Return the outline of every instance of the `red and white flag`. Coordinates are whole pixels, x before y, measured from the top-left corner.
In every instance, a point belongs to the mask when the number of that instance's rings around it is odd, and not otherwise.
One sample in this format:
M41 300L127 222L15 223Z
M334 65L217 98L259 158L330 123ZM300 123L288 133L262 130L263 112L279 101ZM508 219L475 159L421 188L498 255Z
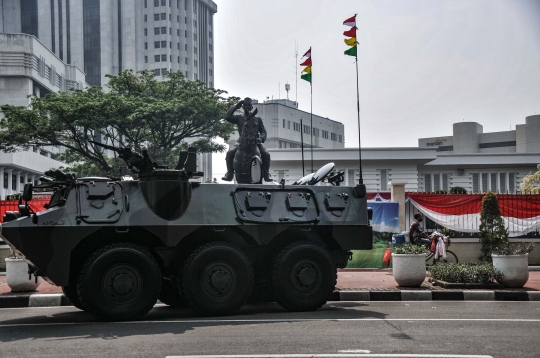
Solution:
M479 232L480 220L480 214L482 207L482 202L483 194L462 194L440 195L417 193L407 193L407 196L413 205L423 214L438 224L449 229L461 232ZM507 226L510 237L517 237L537 230L540 226L540 195L525 195L497 194L498 204L506 228Z
M352 27L356 26L356 13L354 16L347 19L343 22L343 26L344 25Z

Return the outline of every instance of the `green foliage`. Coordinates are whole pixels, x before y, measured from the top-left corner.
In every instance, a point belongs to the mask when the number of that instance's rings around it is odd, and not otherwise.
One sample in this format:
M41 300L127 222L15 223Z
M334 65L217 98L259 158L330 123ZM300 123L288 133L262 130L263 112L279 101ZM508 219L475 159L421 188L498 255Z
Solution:
M430 277L435 279L452 283L489 283L502 278L503 274L500 272L494 269L493 265L489 263L474 264L468 263L450 263L448 264L431 265L428 269Z
M481 256L478 258L482 261L491 262L491 253L498 247L508 244L508 231L505 227L501 216L496 195L493 192L489 191L484 195L482 202L482 208L480 220L479 235L481 246Z
M167 73L163 81L156 79L153 71L143 71L136 73L128 69L115 76L110 76L106 89L96 86L83 91L79 90L47 94L44 98L33 97L29 108L9 105L0 106L3 117L0 121L0 151L13 152L33 146L41 147L51 145L63 147L67 150L60 158L71 166L78 176L83 175L85 166L112 175L117 175L116 162L107 158L103 149L88 142L100 136L115 146L128 146L139 152L143 149L147 149L152 159L162 165L176 166L179 151L188 146L186 139L201 138L190 145L197 147L199 152L210 152L225 151L225 146L212 141L219 137L227 140L235 129L233 125L221 119L231 105L239 100L235 97L224 97L225 91L206 87L203 82L186 80L181 72Z
M438 194L447 194L447 191L445 190L437 190L433 193Z
M427 247L423 246L424 245L421 246L409 243L406 243L401 246L398 246L394 248L394 253L399 254L426 254L428 251Z
M457 186L450 188L450 194L467 194L467 190L465 188Z
M494 254L501 255L518 255L527 254L531 252L534 248L534 243L530 242L527 246L521 240L516 247L515 244L513 247L508 243L495 248L494 249L492 253Z
M521 185L520 183L520 188L522 193L533 194L540 194L540 164L538 164L537 167L537 172L533 173L531 173L523 178Z

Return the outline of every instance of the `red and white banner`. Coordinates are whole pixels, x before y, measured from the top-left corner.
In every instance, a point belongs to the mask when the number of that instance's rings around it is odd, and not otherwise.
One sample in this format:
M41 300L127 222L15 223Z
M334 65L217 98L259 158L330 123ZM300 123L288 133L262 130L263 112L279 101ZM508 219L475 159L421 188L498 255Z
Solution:
M482 206L483 194L454 194L446 195L414 193L406 193L407 196L418 210L433 221L442 226L460 232L478 232L480 223L480 214ZM505 225L508 229L510 237L517 237L536 230L540 227L540 195L522 195L498 194L497 197L501 214Z

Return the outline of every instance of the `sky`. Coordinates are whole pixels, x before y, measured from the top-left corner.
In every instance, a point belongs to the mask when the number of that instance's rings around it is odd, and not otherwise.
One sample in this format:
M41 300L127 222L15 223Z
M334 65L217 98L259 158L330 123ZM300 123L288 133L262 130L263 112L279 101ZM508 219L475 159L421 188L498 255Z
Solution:
M515 129L515 125L525 123L525 116L540 114L540 0L429 0L425 1L407 0L213 0L219 8L214 17L215 61L215 87L228 91L230 95L253 98L262 101L268 98L286 98L285 83L291 84L289 99L298 100L300 110L310 111L310 84L299 78L301 57L311 46L313 67L313 113L341 122L345 125L345 147L358 147L356 68L354 58L343 54L347 48L342 31L349 30L342 22L356 13L357 26L361 139L362 147L418 147L418 138L452 135L452 124L460 121L479 122L486 133ZM215 167L214 176L222 175L223 169ZM295 42L298 48L298 58L295 58ZM218 155L213 162L222 160Z

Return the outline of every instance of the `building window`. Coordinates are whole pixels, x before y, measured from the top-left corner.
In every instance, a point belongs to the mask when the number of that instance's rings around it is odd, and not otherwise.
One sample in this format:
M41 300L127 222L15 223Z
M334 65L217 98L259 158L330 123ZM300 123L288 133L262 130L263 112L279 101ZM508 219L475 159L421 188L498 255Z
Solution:
M442 174L442 190L444 190L448 192L450 188L449 186L450 180L450 175L448 174Z
M293 122L293 129L294 131L298 131L299 133L300 129L300 124L295 122Z
M161 34L166 34L166 27L161 27Z
M167 55L166 54L162 54L161 56L161 60L162 62L166 62L167 61L166 57Z
M186 56L185 61L186 66L188 63L188 59ZM187 75L186 76L187 78Z
M343 137L340 133L340 135L338 135L338 140L341 144L343 141Z
M180 0L177 0L177 9L179 9L180 4Z
M384 191L388 190L389 172L391 170L387 169L381 169L380 171L379 169L380 180L381 182L380 189L381 191L385 190Z
M490 178L490 190L494 192L497 192L497 173L491 173Z
M161 41L161 48L166 48L166 42L168 41Z
M144 15L144 22L147 22L147 15Z
M16 190L17 181L16 180L16 174L12 174L12 190Z
M154 56L155 58L155 62L160 62L160 55L156 55Z
M501 193L505 193L507 191L506 180L506 173L499 173L500 191Z
M154 7L159 7L159 0L154 0Z
M322 130L322 138L327 139L328 139L328 131L324 130Z
M145 56L145 63L148 63L148 56Z
M331 134L331 140L333 141L337 141L337 134L333 133L329 133Z
M209 31L209 38L212 38L212 31Z
M486 192L488 189L488 173L482 173L481 176L481 189L480 187L481 192Z
M177 61L179 64L180 62L180 56L178 56Z
M154 48L160 48L160 42L159 41L155 41L154 44Z
M484 148L488 148L505 147L511 146L515 147L516 145L516 141L506 141L504 142L500 142L484 143L480 143L479 146L480 149Z
M440 174L437 173L433 175L434 187L434 191L438 191L441 190L440 183Z
M209 44L209 50L212 51L213 51L213 47L212 44Z
M155 69L155 76L160 76L160 69Z
M193 23L194 27L197 27L197 22L194 18Z
M187 17L185 17L185 24L187 24Z
M185 78L188 79L188 71L185 71Z
M436 151L440 152L441 151L453 151L453 145L449 146L441 146L437 147Z
M177 22L179 23L180 22L179 18L180 18L178 14L177 17Z
M161 6L166 6L166 1L168 0L161 0Z
M147 0L144 0L144 8L147 8Z
M194 33L194 40L197 41L197 35L198 34Z
M194 60L194 67L197 67L198 66L197 61L198 60Z
M517 182L517 177L518 173L509 173L508 178L509 176L508 187L510 189L508 189L510 193L516 193L518 189Z
M145 42L145 49L148 49L148 44L149 43Z
M170 55L170 61L172 64L172 55Z
M211 63L213 63L213 59L211 55L209 58L209 63L213 64Z
M313 128L313 136L319 137L320 136L320 132L318 128L314 127Z
M197 47L194 47L194 53L197 54Z
M172 42L170 42L170 46L169 46L172 50Z
M169 21L172 21L172 16L173 15L169 14Z
M213 76L213 70L211 69L209 69L209 72L210 76Z
M291 121L287 121L287 129L289 129L290 131L291 127Z
M187 51L187 44L185 44L185 51Z
M287 127L286 126L285 122L286 124L286 120L285 119L281 120L283 121L283 128Z
M473 173L472 176L472 180L473 184L472 189L473 193L479 193L480 191L479 178L479 174L477 173Z
M309 134L311 133L310 126L306 125L304 125L303 131L305 134Z
M144 36L147 36L148 33L147 28L144 28Z
M169 31L169 35L172 35L172 29L170 26Z
M180 29L177 29L177 36L180 36Z
M159 35L160 33L160 29L161 28L158 27L154 28L154 31L155 35Z
M356 185L356 170L352 169L349 169L348 172L348 186L352 186L351 187Z
M163 68L161 69L162 75L166 75L164 74L168 73L168 69L167 68Z
M188 36L188 32L189 31L185 30L185 35L186 39Z
M154 21L159 21L160 17L160 15L158 14L154 14Z
M8 173L5 172L4 174L3 183L3 187L4 189L8 189Z
M161 20L166 20L166 13L162 13L160 14Z

